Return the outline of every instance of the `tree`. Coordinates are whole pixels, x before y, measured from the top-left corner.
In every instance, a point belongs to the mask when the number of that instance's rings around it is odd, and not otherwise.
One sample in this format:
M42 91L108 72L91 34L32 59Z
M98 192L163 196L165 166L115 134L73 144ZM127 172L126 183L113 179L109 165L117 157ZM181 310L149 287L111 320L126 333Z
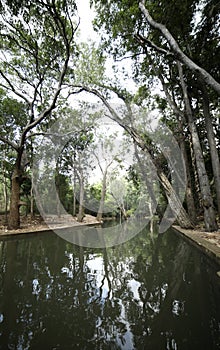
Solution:
M5 136L1 136L1 140L11 146L17 153L12 178L10 205L10 213L8 225L8 229L14 229L19 227L20 187L23 180L23 172L26 164L25 155L26 144L28 139L31 135L31 131L41 124L45 120L50 117L51 113L56 107L63 87L67 80L67 75L69 71L69 63L77 53L77 49L74 41L74 37L78 27L73 21L75 14L76 7L74 1L66 2L67 1L56 2L48 0L44 1L38 0L34 2L28 1L24 3L17 1L12 4L9 1L2 4L0 16L1 30L1 53L2 61L0 67L0 86L6 91L20 100L25 104L27 117L25 125L22 125L17 142L14 142Z
M220 95L220 84L215 78L216 74L210 66L205 69L207 60L200 60L194 49L195 45L201 50L201 40L203 55L208 51L204 49L207 47L206 39L211 42L207 45L219 53L219 48L216 42L219 28L219 24L217 20L219 13L219 7L215 0L205 3L199 0L179 1L161 1L160 3L143 0L131 3L129 0L118 3L117 1L112 1L107 4L105 0L101 1L93 0L92 3L95 4L97 15L94 22L95 28L100 31L103 27L108 36L102 35L103 46L105 50L114 54L117 59L125 54L129 54L133 58L137 58L143 55L141 48L143 44L156 51L162 57L171 59L173 61L178 60L188 67L192 72L199 76ZM197 26L197 21L195 17L202 14L202 24ZM196 38L194 44L193 42L192 37ZM214 33L212 39L210 33ZM194 47L190 47L192 43ZM199 38L199 45L197 38Z
M81 222L84 216L85 187L88 180L88 170L91 166L90 158L92 150L92 146L94 141L94 135L95 121L97 117L97 114L91 111L87 104L81 106L77 109L67 108L62 111L62 120L59 121L59 127L67 131L68 133L68 140L63 149L58 159L58 172L68 176L71 180L73 196L72 206L73 208L72 212L75 217L77 211L76 204L78 199L78 210L77 219ZM58 130L58 134L62 135L62 131Z
M206 228L209 232L217 230L217 221L216 223L213 201L210 188L209 181L206 170L203 156L198 134L194 121L191 107L187 91L187 86L184 81L182 68L179 63L179 71L181 86L182 86L185 108L188 119L189 128L191 133L194 152L196 158L196 162L199 180L202 199L202 203L204 211L204 220Z
M197 64L184 53L180 48L177 42L168 29L162 24L155 21L150 14L145 5L145 0L141 0L139 3L139 7L150 25L151 26L156 29L160 31L163 36L167 41L170 47L171 52L174 54L174 59L178 60L184 64L192 71L199 75L203 81L211 87L220 95L220 83L219 83L215 80L211 74Z
M109 112L108 116L117 123L128 133L139 148L148 154L151 154L151 147L146 142L144 135L143 129L139 130L133 126L134 118L132 111L131 105L132 101L129 102L130 98L129 94L127 99L122 92L118 93L118 97L120 96L124 103L126 109L121 118L115 109L104 95L99 90L92 88L77 85L76 87L93 94L100 98L100 99L108 110ZM187 228L191 228L194 226L184 208L183 208L181 200L174 188L155 157L151 157L152 162L157 170L157 174L164 189L169 203L172 210L175 215L174 216L178 221L181 226ZM161 227L166 227L165 221L167 220L166 215L163 219ZM162 136L159 129L159 132L157 136L158 143ZM113 88L117 95L117 89ZM174 173L177 169L173 168ZM108 87L111 92L112 88ZM170 134L166 137L170 138ZM181 174L177 175L181 177ZM162 134L164 132L161 130ZM144 126L146 125L144 122ZM168 213L169 209L166 213Z
M183 98L182 89L174 63L181 62L185 65L184 76L191 105L196 97L199 102L201 93L201 85L208 90L214 104L214 100L220 92L218 80L219 72L219 64L214 60L212 65L212 60L207 51L213 56L213 51L219 58L219 48L217 44L217 39L219 31L219 23L215 21L219 15L219 7L215 0L205 3L198 0L190 0L186 2L174 1L167 2L162 0L161 3L140 1L132 4L128 1L107 3L94 1L98 15L95 21L96 28L103 28L108 35L103 37L103 47L118 60L123 60L130 56L134 61L134 77L145 93L145 99L149 99L150 94L148 89L158 85L158 77L161 82L166 96L164 107L168 102L175 113L176 119L173 123L173 130L180 130L180 114L177 106L183 107L186 102ZM218 160L212 126L206 124L210 150L212 159ZM211 231L216 228L215 218L212 211L209 218L205 214L206 228ZM191 139L193 130L189 126L189 120L185 124L184 117L181 122L183 126L189 130ZM217 183L218 175L217 167L213 166L214 179ZM188 204L193 203L193 196L187 198ZM171 91L171 96L167 94L167 85ZM198 22L198 17L201 13L203 19ZM203 199L204 214L206 213L205 202ZM203 106L203 112L207 114L207 109ZM196 159L195 149L192 154ZM206 181L206 188L210 187ZM185 128L182 132L186 135ZM184 140L181 144L184 148ZM202 197L203 191L200 187ZM213 222L210 225L209 219ZM128 16L131 20L127 21ZM169 77L167 72L171 73ZM220 184L218 181L218 189ZM211 206L213 211L213 203ZM188 174L189 183L190 178Z
M123 152L122 148L114 147L115 145L114 141L117 137L117 131L108 136L99 134L98 137L98 144L93 153L97 161L100 170L102 175L101 184L102 184L101 189L101 196L99 206L97 213L97 220L101 222L104 211L104 208L107 190L107 186L108 182L109 174L113 172L115 168L117 168L122 160L121 161L121 156L123 156Z
M126 220L127 219L127 215L125 207L125 201L127 193L126 182L124 178L117 178L112 180L110 184L110 193L112 196L119 210L120 222L121 224L122 219Z

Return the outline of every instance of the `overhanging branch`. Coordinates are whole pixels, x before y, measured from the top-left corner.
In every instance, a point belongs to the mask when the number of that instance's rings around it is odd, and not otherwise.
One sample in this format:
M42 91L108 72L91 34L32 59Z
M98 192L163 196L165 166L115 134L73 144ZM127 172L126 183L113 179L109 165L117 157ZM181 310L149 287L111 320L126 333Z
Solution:
M141 0L139 3L139 7L149 24L154 28L160 31L163 36L167 41L169 44L172 51L180 62L187 66L190 70L195 72L195 73L200 75L203 80L211 87L220 95L220 83L217 82L206 70L199 66L186 55L180 48L177 42L167 28L162 24L155 21L150 15L149 11L146 9L145 4L145 0Z
M0 141L1 141L6 144L13 148L14 150L18 151L19 149L18 145L11 141L7 139L0 135Z

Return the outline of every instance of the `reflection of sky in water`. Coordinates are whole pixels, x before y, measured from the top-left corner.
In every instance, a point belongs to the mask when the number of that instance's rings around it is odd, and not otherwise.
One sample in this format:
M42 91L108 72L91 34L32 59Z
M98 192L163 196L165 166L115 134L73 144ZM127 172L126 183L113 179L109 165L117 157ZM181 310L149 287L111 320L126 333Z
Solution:
M100 288L102 285L102 292L101 299L111 299L111 292L108 297L109 290L110 292L108 283L107 278L103 279L105 277L105 273L104 262L103 257L99 256L93 256L93 259L87 261L86 263L90 271L89 274L91 276L95 279L97 288ZM117 342L121 349L127 350L128 349L134 349L133 340L133 335L130 329L130 325L128 321L126 316L125 307L121 299L118 300L121 309L121 313L119 319L119 321L125 325L126 332L123 335L123 341L121 334L117 333L116 338ZM134 280L129 281L128 285L135 297L139 298L138 292L138 288L140 283ZM123 267L125 273L131 272L126 264L122 263L121 262L120 271ZM102 319L98 318L97 327L101 327L102 323ZM112 277L109 272L109 278L112 283Z
M139 300L140 299L138 289L140 286L142 284L134 279L132 279L128 281L128 286L133 293L133 296L135 300Z

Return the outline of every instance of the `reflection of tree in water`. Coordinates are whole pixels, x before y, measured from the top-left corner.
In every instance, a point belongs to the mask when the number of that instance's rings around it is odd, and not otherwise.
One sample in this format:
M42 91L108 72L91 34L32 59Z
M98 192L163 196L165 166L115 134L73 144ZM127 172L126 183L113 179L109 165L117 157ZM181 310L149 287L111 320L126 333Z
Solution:
M134 341L135 348L139 349L153 349L160 348L175 349L180 347L182 349L194 349L205 344L205 348L211 348L209 344L215 344L218 337L220 343L220 336L216 337L216 332L219 327L219 316L215 320L214 332L210 331L213 318L213 312L205 301L207 300L207 269L201 270L200 257L198 253L192 260L192 252L188 245L182 240L178 240L176 244L172 244L171 240L176 237L167 235L165 240L161 235L156 239L154 249L149 249L145 254L141 253L138 255L133 269L134 279L139 282L138 292L135 299L134 293L127 304L126 311L130 323ZM220 315L220 307L214 315ZM216 296L212 300L217 300ZM191 259L191 267L189 262Z
M4 316L4 325L3 335L0 340L12 345L19 344L25 349L28 345L32 349L43 349L55 347L59 349L65 341L76 344L75 348L81 348L82 345L87 343L87 339L94 333L95 323L94 316L87 311L88 298L88 294L91 289L88 280L85 284L87 271L84 266L84 252L80 251L72 252L72 262L69 258L69 253L62 251L60 245L61 241L57 239L50 240L50 244L45 244L45 238L41 241L42 238L24 241L19 245L15 240L10 242L5 242L5 256L11 256L11 260L7 259L3 264L5 265L5 277L7 276L8 281L3 281L2 288L4 294L3 305L0 306ZM7 329L7 323L16 325L16 331L14 331L15 327L9 327L11 334L4 334ZM28 257L28 268L24 272L24 264L21 264L21 260L25 261ZM67 267L69 272L68 277L62 267ZM15 252L11 255L12 248ZM16 275L14 268L16 265Z
M204 305L204 300L208 298L210 293L216 293L212 290L213 282L206 267L203 271L199 261L192 257L191 251L184 241L174 239L173 235L158 236L146 230L134 239L113 248L103 249L91 249L74 246L54 235L29 236L30 239L3 241L0 247L2 277L1 283L0 318L0 344L6 349L10 343L12 347L38 349L139 349L174 349L178 346L182 349L190 349L187 337L199 340L192 342L192 349L203 343L208 349L217 337L219 308L216 312L214 306ZM210 280L210 289L204 282ZM203 335L202 331L209 329Z
M182 277L185 267L183 259L187 259L188 255L187 246L181 241L179 246L176 247L175 260L169 260L169 256L167 256L168 249L162 245L164 241L160 235L156 242L155 248L151 250L151 255L146 257L141 254L138 256L134 268L134 277L140 284L138 290L138 299L133 301L129 307L132 313L128 312L128 316L133 322L132 331L134 335L135 343L143 347L146 345L151 348L157 348L159 344L163 349L165 346L164 336L172 339L172 331L170 335L169 332L173 329L172 318L172 304L175 299L182 284ZM175 341L173 338L173 345L175 349ZM167 273L169 270L169 276Z

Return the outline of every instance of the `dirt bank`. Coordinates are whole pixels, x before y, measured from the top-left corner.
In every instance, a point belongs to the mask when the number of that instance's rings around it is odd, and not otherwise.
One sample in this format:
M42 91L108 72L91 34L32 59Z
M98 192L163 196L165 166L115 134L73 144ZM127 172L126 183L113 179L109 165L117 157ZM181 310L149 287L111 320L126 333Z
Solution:
M89 215L85 215L82 223L77 221L76 217L64 216L59 217L51 215L46 218L46 223L43 218L39 216L32 218L29 216L21 216L21 221L20 228L16 230L8 230L5 224L5 220L4 216L0 216L0 236L20 234L26 233L30 233L39 232L54 228L63 228L68 227L85 225L100 224L96 219L96 217Z

